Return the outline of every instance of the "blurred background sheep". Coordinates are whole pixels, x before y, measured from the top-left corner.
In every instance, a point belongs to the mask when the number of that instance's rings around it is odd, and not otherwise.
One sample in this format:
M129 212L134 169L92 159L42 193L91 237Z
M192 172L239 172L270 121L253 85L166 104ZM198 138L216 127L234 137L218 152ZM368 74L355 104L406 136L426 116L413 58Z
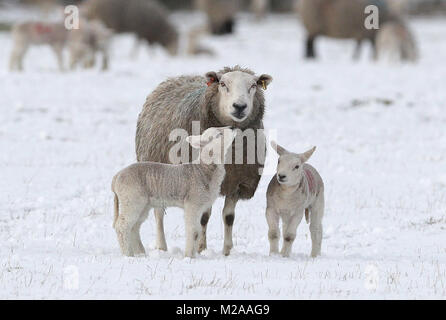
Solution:
M270 14L280 14L297 15L296 29L303 26L307 36L303 46L304 56L308 58L316 57L317 53L315 43L317 38L322 37L337 39L351 39L357 43L352 56L358 60L363 42L369 42L372 46L372 57L379 59L385 57L394 56L391 60L408 61L416 61L420 54L417 45L417 40L410 27L410 18L419 15L440 15L446 13L446 0L265 0L188 0L182 1L164 0L0 0L0 6L6 9L19 6L34 8L40 11L43 20L53 21L55 16L62 19L64 6L70 4L78 5L83 19L102 21L105 27L118 34L127 33L133 34L136 39L132 57L136 57L136 50L141 43L161 46L170 55L207 55L224 54L212 47L212 37L222 35L229 37L238 32L236 22L247 17L255 19L261 25ZM109 46L112 36L104 33L95 40L104 39L94 43L91 29L84 32L72 31L71 44L68 48L70 52L72 69L76 65L91 66L96 53L103 53L102 68L107 68L109 60ZM364 8L370 4L376 5L379 9L379 29L364 29ZM181 21L187 14L201 18L199 25ZM0 29L10 30L13 23L0 20ZM86 50L86 44L90 36L90 44ZM103 45L97 45L102 41Z

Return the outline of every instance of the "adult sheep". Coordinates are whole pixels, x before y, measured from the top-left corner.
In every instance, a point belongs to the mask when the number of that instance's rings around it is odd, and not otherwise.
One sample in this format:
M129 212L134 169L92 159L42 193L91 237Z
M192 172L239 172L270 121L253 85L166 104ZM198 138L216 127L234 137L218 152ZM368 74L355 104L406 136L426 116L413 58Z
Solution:
M235 20L235 16L239 9L239 4L237 0L195 0L195 8L203 12L207 15L209 32L215 35L222 35L234 33L233 32Z
M172 131L179 128L183 129L192 135L192 121L199 121L201 132L210 127L231 126L242 130L251 129L255 136L254 147L256 156L254 160L249 161L247 149L253 147L252 143L248 146L247 139L243 139L243 143L234 142L232 150L232 164L225 164L226 175L221 187L220 194L226 197L223 212L223 220L225 227L223 253L228 256L233 245L232 238L232 228L235 216L235 208L238 201L242 199L250 199L256 191L261 175L266 148L264 143L265 138L261 130L256 129L263 129L264 101L264 95L262 89L266 88L272 80L271 76L264 74L257 76L250 70L236 66L232 68L227 67L218 72L209 72L204 76L182 76L164 81L149 95L138 118L136 136L136 152L138 161L152 161L166 163L170 163L169 154L171 149L177 142L169 140L169 136ZM167 250L163 229L163 220L164 210L155 210L155 216L157 223L157 249ZM206 233L207 225L211 212L211 207L201 215L201 233L199 237L199 253L206 248ZM243 155L243 163L236 162L236 155Z
M83 4L82 13L89 19L97 19L102 21L107 27L112 29L117 33L132 32L141 40L145 40L150 44L160 44L172 55L176 55L178 51L178 46L179 38L178 33L174 26L170 23L168 18L169 14L168 10L158 2L151 0L88 0Z
M370 5L374 5L378 7L379 11L379 24L381 24L399 19L396 15L392 13L385 0L300 0L299 12L302 22L307 31L306 46L306 58L314 58L316 55L314 48L314 41L319 36L326 36L341 39L354 39L358 43L353 57L358 59L361 45L364 40L368 40L372 43L375 59L376 57L376 37L379 30L366 28L364 24L367 16L365 12L365 8Z

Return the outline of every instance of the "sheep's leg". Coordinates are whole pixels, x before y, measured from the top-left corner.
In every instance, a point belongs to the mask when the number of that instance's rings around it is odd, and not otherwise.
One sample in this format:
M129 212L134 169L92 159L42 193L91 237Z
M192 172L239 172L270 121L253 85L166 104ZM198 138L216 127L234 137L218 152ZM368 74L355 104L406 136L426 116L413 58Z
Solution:
M190 258L194 257L198 246L199 226L199 221L200 216L199 214L203 210L197 210L197 208L193 206L186 205L184 209L185 217L186 244L185 251L185 256Z
M132 237L132 248L135 255L144 255L145 253L145 249L142 243L140 236L140 228L143 222L147 219L149 209L145 208L144 207L143 213L142 211L139 219L135 224L132 229L131 233Z
M353 55L353 60L358 60L360 57L361 50L362 44L362 40L358 39L356 43L356 45Z
M225 201L223 212L224 231L224 243L223 254L227 256L229 255L231 250L233 246L232 233L233 224L235 217L235 208L238 200L236 196L226 196Z
M164 225L163 221L165 213L165 209L163 208L155 208L154 211L156 221L157 229L157 236L156 247L158 250L167 251L167 245L165 237L164 229Z
M212 207L211 207L205 211L202 215L200 220L201 228L201 232L199 236L198 245L198 251L199 253L206 249L207 249L206 233L207 229L207 225L212 211Z
M311 36L309 35L307 36L306 45L306 58L311 59L309 58L314 58L316 57L315 53L314 44L315 36Z
M288 217L284 218L283 231L283 244L281 252L282 256L289 257L292 249L292 246L296 236L296 230L302 219L304 214L304 208L299 208L295 213Z
M319 196L315 203L310 208L311 212L310 219L310 231L312 243L311 257L315 257L321 254L321 249L322 237L323 233L322 220L324 212L324 200L323 195L319 195Z
M102 71L104 71L108 70L109 66L109 59L108 50L101 50L102 54Z
M279 215L272 209L267 207L266 212L266 217L269 228L268 235L268 237L270 245L270 255L274 254L279 252L279 238L280 234L279 223Z
M119 216L117 220L115 225L115 229L121 249L122 253L127 256L135 256L133 241L135 237L133 233L136 230L132 229L139 220L144 209L146 209L146 201L136 201L133 199L128 199L130 200L125 202L119 201Z
M376 61L378 58L378 50L376 40L377 39L373 38L371 39L372 51L372 60Z

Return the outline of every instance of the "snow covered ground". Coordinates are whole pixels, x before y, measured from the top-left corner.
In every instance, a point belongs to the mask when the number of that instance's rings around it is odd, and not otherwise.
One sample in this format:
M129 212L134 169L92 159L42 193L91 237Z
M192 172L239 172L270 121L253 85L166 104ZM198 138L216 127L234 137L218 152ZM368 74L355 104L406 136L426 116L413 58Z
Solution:
M138 59L128 59L133 37L120 35L113 44L112 70L103 74L96 70L59 74L52 52L46 47L31 49L25 62L26 72L10 74L6 67L12 40L6 32L0 35L0 298L140 298L144 299L161 298L285 298L290 299L349 298L446 298L446 66L443 59L446 54L446 20L414 20L411 24L418 39L422 58L417 65L391 65L373 63L368 58L370 52L367 47L360 62L352 63L353 42L323 39L316 44L321 58L314 63L303 60L303 30L294 16L276 15L257 25L247 16L241 16L235 36L205 39L205 43L219 52L216 57L186 57L170 58L160 49L142 49ZM153 214L142 227L142 238L148 252L147 257L125 258L120 254L112 223L111 179L115 172L135 160L134 139L136 120L146 96L168 76L206 72L237 63L259 72L271 74L275 79L266 92L267 106L265 125L267 129L277 129L279 142L290 150L301 151L312 145L319 147L310 162L319 170L326 183L326 213L324 221L323 256L316 259L309 258L311 244L308 227L304 222L300 225L291 258L270 257L265 216L265 191L271 175L263 176L255 198L238 204L234 229L234 248L229 258L220 254L223 244L222 199L217 200L209 223L207 251L193 260L184 258L184 224L181 210L169 210L165 222L169 253L154 250L155 231ZM183 14L177 22L190 27L196 17Z

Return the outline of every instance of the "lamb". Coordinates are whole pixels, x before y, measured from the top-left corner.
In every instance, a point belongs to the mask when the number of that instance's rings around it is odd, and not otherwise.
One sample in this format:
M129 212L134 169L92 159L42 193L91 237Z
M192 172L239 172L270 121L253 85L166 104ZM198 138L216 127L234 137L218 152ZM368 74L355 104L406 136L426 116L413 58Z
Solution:
M226 175L221 188L221 195L226 196L223 212L223 219L225 227L223 253L228 256L233 245L232 238L232 229L235 216L235 208L238 201L252 198L257 188L260 178L266 152L265 138L262 131L265 105L263 90L265 90L272 80L271 76L264 74L257 76L250 70L236 66L232 68L227 67L218 72L208 72L205 77L199 76L182 76L170 79L160 84L148 97L138 118L135 141L137 161L152 161L170 164L169 151L176 143L169 140L169 134L175 129L185 129L190 135L193 127L193 121L198 121L200 130L204 130L210 127L231 126L247 132L251 130L255 140L250 142L257 155L252 163L248 163L248 138L241 143L243 159L242 163L235 163L235 154L241 151L233 144L232 152L233 158L231 163L225 165ZM207 248L206 241L206 230L212 207L202 212L201 222L202 228L199 241L199 252ZM157 239L157 248L164 250L168 249L163 235L159 232ZM158 230L162 229L162 224L164 211L156 208L155 215L159 226Z
M169 21L168 17L169 13L165 7L156 1L152 0L88 0L83 5L80 12L88 19L92 20L96 19L100 20L109 28L118 33L133 32L140 40L144 40L151 44L159 44L167 50L169 54L174 55L178 54L179 36L177 30Z
M56 55L59 69L62 71L64 69L63 60L63 49L66 43L68 36L68 32L62 23L41 22L27 22L19 23L13 26L12 30L13 48L11 53L9 67L11 71L17 70L22 71L23 69L23 59L29 47L33 45L50 45Z
M228 127L219 128L209 128L200 136L190 136L185 139L193 148L200 149L199 162L193 163L176 165L151 162L140 162L132 165L118 172L113 179L112 190L115 195L115 215L113 225L117 234L122 253L127 256L132 256L146 253L140 238L139 230L141 225L147 217L150 208L163 208L171 206L183 208L185 213L186 233L186 241L185 256L192 258L195 254L197 247L198 232L200 227L199 223L202 212L211 206L218 196L225 174L225 155L231 146L236 133Z
M75 69L78 64L83 63L84 68L90 68L94 66L95 62L95 53L100 52L102 56L102 70L107 70L109 62L109 50L112 34L111 30L107 29L100 21L92 21L82 20L80 23L80 28L71 30L69 35L68 46L70 54L70 69Z
M374 5L378 7L379 11L379 21L380 25L387 22L396 21L400 19L396 14L391 11L384 0L301 0L299 10L302 22L307 31L306 46L306 58L315 58L314 40L319 36L326 36L341 39L354 39L357 43L356 49L353 56L355 59L359 58L360 50L362 42L367 40L371 42L373 49L373 57L377 59L376 40L378 30L365 28L364 24L366 16L365 9L368 5Z
M285 258L290 255L298 226L301 221L305 210L305 215L307 223L310 221L310 229L312 244L311 256L315 257L321 254L322 232L322 220L324 212L324 185L322 179L314 167L306 163L315 150L315 147L301 154L292 153L272 141L271 145L279 155L279 160L277 168L277 174L270 181L267 191L267 200L266 217L269 228L268 235L270 246L270 254L274 254L278 253L280 231L279 228L279 220L282 219L283 225L283 244L281 253Z
M404 61L415 62L418 58L418 52L414 38L407 26L402 22L390 22L383 25L378 33L376 42L378 55L379 59L387 58L392 61Z

